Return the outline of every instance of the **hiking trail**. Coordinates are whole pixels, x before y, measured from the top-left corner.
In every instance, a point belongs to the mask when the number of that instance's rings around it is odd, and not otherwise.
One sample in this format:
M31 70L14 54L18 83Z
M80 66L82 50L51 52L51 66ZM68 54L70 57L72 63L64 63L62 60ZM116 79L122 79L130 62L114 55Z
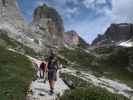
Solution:
M131 100L133 100L133 89L125 84L120 82L117 80L113 80L103 77L97 77L92 74L93 73L82 71L81 70L79 75L75 73L79 70L76 70L72 68L64 68L62 69L61 70L62 73L66 73L70 75L72 75L76 77L84 80L94 85L95 86L101 87L106 89L111 92L117 94L121 94L126 97L130 99ZM45 83L42 82L44 81L38 78L37 80L33 81L32 82L30 86L30 90L32 90L32 93L29 93L27 97L27 100L56 100L60 94L60 97L64 92L65 90L69 89L69 88L59 76L59 70L58 73L58 79L55 85L55 92L53 96L49 95L49 86L48 81ZM31 61L36 63L36 64L40 65L41 61L38 60L30 56L26 55ZM21 53L16 51L12 49L8 49L11 51L16 52L21 54ZM74 64L76 63L69 62L69 63ZM68 59L63 58L66 60ZM60 57L64 58L61 56L60 56ZM36 73L37 75L39 74L37 73Z
M49 94L49 90L50 90L48 81L47 80L45 84L43 79L41 79L37 78L34 82L33 80L30 86L30 91L33 91L31 92L27 95L27 100L56 100L58 97L59 96L63 95L64 91L70 88L68 88L68 87L64 82L59 76L59 73L60 69L57 73L57 82L55 84L54 94L52 95ZM38 60L29 56L27 57L30 58L31 61L39 65L40 65L41 61ZM37 76L39 76L37 71L36 75L37 73Z
M27 100L57 100L58 96L59 96L63 95L64 91L69 89L69 88L59 76L59 71L61 70L58 70L57 73L57 80L55 84L54 93L55 94L51 95L49 94L49 90L50 90L48 81L47 80L45 84L43 79L41 79L37 78L37 79L31 82L28 93L26 99ZM36 70L38 69L37 66L35 66L36 63L39 67L41 63L41 61L28 55L24 55L27 57L31 60L34 66L35 71ZM13 49L9 48L8 50L10 50L10 51L18 53L23 55L24 54ZM36 75L39 76L39 72L37 71Z

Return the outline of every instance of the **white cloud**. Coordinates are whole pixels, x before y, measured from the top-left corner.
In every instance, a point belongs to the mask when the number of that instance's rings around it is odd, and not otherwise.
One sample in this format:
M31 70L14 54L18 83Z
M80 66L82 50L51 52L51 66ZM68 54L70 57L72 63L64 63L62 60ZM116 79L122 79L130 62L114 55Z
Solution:
M92 11L94 12L98 15L101 14L105 14L106 15L110 14L111 9L109 7L109 3L108 5L107 0L85 0L82 2L84 6L88 9L94 10Z
M51 2L55 2L56 4L57 5L62 7L67 5L66 4L67 0L54 0Z
M70 0L76 5L78 5L79 4L79 0Z
M86 8L94 8L94 1L96 0L84 0L83 3Z
M105 0L84 0L83 3L86 8L89 8L96 9L97 6L102 4L106 4L108 2Z
M76 8L67 8L66 11L68 13L73 14L78 12L78 8L74 7Z
M99 4L106 4L106 0L96 0L96 3Z
M112 14L113 20L115 22L133 22L133 10L132 12L133 6L133 0L112 0L112 4L113 8L112 7L112 12L113 16Z
M36 3L37 6L40 6L44 4L44 2L40 0L38 0Z
M133 0L112 0L112 10L108 8L108 5L102 7L98 5L105 4L107 3L107 0L84 0L83 3L85 7L89 9L93 9L96 13L97 14L102 13L106 15L107 16L108 16L112 17L112 21L118 23L123 23L130 22L128 23L133 22L133 10L132 12L133 6Z

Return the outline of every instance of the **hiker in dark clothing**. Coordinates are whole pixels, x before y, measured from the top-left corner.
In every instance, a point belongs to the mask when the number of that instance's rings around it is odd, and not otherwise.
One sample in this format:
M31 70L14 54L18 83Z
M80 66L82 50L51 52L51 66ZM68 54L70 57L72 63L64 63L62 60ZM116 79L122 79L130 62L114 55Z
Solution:
M44 78L44 73L45 75L47 65L45 64L47 63L43 62L40 64L39 73L40 71L40 78Z
M49 56L48 61L48 68L47 66L48 70L48 77L50 88L50 93L53 94L54 92L54 87L55 83L57 80L57 74L58 66L57 57L53 54Z
M40 78L44 79L44 81L42 82L46 83L47 70L47 63L48 62L44 61L40 64L39 70L40 74Z

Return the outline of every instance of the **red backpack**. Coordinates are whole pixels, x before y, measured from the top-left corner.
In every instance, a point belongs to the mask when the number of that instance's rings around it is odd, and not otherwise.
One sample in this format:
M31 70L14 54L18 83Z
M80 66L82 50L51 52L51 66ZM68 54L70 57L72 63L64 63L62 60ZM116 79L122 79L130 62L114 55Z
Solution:
M44 72L46 65L43 61L40 65L40 70L41 68Z

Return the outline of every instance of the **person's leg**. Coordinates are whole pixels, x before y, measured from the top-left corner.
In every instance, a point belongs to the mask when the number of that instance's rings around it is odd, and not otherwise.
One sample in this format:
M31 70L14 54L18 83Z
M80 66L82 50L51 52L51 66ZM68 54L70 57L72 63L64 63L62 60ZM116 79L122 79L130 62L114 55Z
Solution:
M49 80L50 92L53 93L54 91L54 87L55 81L51 80Z
M54 90L55 82L53 79L51 82L51 89Z
M54 88L56 79L56 73L52 71L53 72L49 72L48 75L49 82L50 88L50 92L53 93L54 92Z
M42 76L44 79L44 70L42 70Z
M52 87L52 81L50 79L49 82L50 90Z
M46 74L48 73L44 72L43 71L43 75L44 83L46 83L46 79L47 75Z
M39 70L40 77L41 79L41 70Z

